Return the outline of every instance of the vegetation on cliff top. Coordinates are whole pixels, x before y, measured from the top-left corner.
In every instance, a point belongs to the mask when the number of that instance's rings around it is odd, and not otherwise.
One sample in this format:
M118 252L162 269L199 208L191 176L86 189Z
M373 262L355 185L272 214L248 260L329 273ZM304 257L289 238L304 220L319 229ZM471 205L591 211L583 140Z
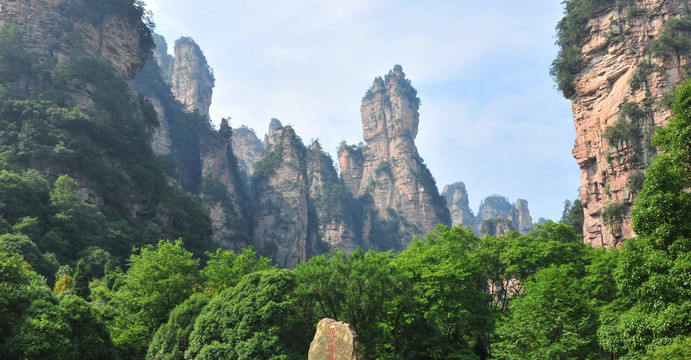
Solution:
M556 27L557 33L557 39L556 43L560 48L557 58L553 61L550 70L550 74L554 79L559 90L563 93L564 97L569 98L574 94L574 90L573 86L574 76L580 68L583 59L580 49L581 44L587 24L599 11L606 7L615 5L615 0L566 0L562 2L565 6L564 16L559 22Z

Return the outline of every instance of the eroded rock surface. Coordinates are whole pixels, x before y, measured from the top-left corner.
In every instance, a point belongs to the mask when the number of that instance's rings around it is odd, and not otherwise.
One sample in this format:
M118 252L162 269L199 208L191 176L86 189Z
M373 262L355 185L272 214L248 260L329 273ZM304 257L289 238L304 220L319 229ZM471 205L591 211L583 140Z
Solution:
M324 318L318 324L314 338L310 345L308 356L308 360L365 360L361 353L360 346L355 332L349 324L342 322L338 322L328 318Z
M212 94L215 81L212 70L207 63L206 59L198 45L190 37L182 37L175 42L174 57L174 63L172 75L172 90L176 99L186 106L187 111L192 112L196 111L204 118L208 118L212 98Z
M653 52L645 48L663 32L669 20L688 14L689 0L645 0L623 6L603 9L589 22L581 43L581 52L584 58L583 67L575 76L574 85L575 93L571 98L577 138L572 152L581 169L580 199L584 209L584 240L596 246L614 247L621 244L622 240L634 236L629 211L638 189L628 179L649 163L654 150L650 145L650 137L656 126L665 125L671 114L663 99L685 75L683 68L687 63L689 53L675 51L666 55ZM615 126L633 131L634 137L604 136L608 129Z
M397 223L399 234L378 247L400 249L407 247L413 235L420 236L430 231L438 224L451 224L451 219L443 198L439 194L435 181L419 155L414 140L418 132L419 116L419 99L416 91L405 77L401 65L396 65L384 78L378 77L363 99L361 113L365 146L361 148L353 147L343 143L338 153L339 162L343 181L355 197L369 197L378 219L372 223Z

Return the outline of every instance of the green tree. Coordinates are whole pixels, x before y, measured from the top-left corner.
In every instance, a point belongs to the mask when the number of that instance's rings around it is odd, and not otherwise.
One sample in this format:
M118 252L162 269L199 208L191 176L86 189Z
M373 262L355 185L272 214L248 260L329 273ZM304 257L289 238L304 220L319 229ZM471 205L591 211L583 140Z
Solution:
M72 330L68 321L66 312L60 307L44 300L35 300L26 311L13 331L13 335L8 339L6 344L11 358L20 359L49 359L62 360L79 359L78 347L74 341Z
M130 267L120 280L122 284L117 288L113 300L117 314L110 328L113 340L123 357L140 358L144 357L149 341L158 327L168 319L169 312L193 293L193 289L199 282L199 275L198 260L193 259L192 253L184 249L182 241L178 240L174 243L161 240L156 248L150 245L142 247L139 251L132 254L129 260Z
M88 299L90 294L89 286L89 282L92 277L91 267L83 260L81 258L77 265L74 275L74 294L84 299Z
M304 359L313 333L312 327L300 317L293 299L296 282L295 276L286 270L269 270L249 274L235 287L226 290L211 300L196 319L194 329L190 336L189 346L184 358L198 360L223 358L244 360L257 359L277 360Z
M209 295L198 293L193 295L171 311L168 321L157 330L149 346L146 358L148 360L183 360L185 352L189 345L189 338L194 326L195 320L202 310L209 302Z
M23 260L21 256L16 254L9 254L0 250L0 349L6 348L3 343L9 335L13 326L20 322L20 318L25 309L35 300L53 300L52 292L45 284L45 279L34 272L23 267ZM0 355L2 355L2 350L0 350Z
M251 246L244 249L242 253L236 254L231 251L225 251L218 248L215 253L206 252L208 259L205 268L201 271L201 275L204 280L204 292L209 294L216 295L224 290L235 286L246 275L253 272L271 269L270 259L264 257L258 256Z
M117 358L117 353L105 324L101 319L99 315L92 305L80 297L72 295L64 297L58 305L64 310L66 319L72 332L72 343L76 346L79 356L76 358L85 360L94 359L101 359L105 360Z
M412 282L415 293L413 310L404 314L412 326L421 330L414 341L422 345L412 357L417 358L450 359L474 359L487 356L489 344L488 337L491 330L491 322L489 308L490 298L486 290L487 280L480 265L470 253L480 241L470 228L438 226L435 231L425 236L425 242L414 239L409 248L396 256L394 266Z
M297 296L304 312L303 316L315 324L324 317L346 322L353 326L361 340L363 351L367 357L377 358L395 349L388 345L393 337L394 325L389 321L388 311L396 312L393 302L397 294L401 295L405 292L397 282L397 275L391 264L392 252L378 253L372 250L365 252L359 248L347 255L341 250L311 258L309 262L299 265L294 271L298 281Z
M570 265L548 267L539 271L525 283L525 295L516 297L509 305L510 316L498 326L497 333L500 340L494 347L494 355L500 359L595 359L602 358L598 352L596 331L598 325L596 312L590 305L579 280L578 271L574 272Z
M54 226L58 229L57 233L59 237L68 241L72 259L82 250L91 245L98 245L105 233L105 218L95 205L88 204L80 200L78 196L78 191L79 185L67 175L62 175L55 181L53 190L50 193L50 202L55 215L53 217Z
M564 224L571 225L574 229L577 234L582 235L583 231L584 215L581 200L577 199L572 202L567 199L564 204L564 208L560 222Z

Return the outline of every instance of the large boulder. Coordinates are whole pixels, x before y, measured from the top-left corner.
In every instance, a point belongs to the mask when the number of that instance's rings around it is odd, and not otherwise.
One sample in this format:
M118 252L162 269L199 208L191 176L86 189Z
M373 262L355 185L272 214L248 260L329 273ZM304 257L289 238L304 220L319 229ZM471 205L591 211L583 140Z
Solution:
M355 332L349 324L343 322L339 322L328 318L324 318L318 323L316 332L313 340L310 346L308 357L309 360L365 360L360 351L360 346L357 340L357 336Z

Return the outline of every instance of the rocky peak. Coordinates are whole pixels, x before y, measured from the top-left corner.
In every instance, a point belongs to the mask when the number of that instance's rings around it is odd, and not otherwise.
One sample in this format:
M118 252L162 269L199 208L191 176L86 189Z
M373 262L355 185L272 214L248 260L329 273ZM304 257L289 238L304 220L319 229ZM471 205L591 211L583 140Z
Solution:
M526 234L532 230L532 220L528 208L528 202L523 199L519 199L514 205L505 197L498 195L492 195L487 197L481 202L476 219L476 232L482 234L487 232L483 230L487 222L496 229L515 230L522 234ZM506 232L496 230L492 233L496 235L502 235Z
M248 189L250 184L249 180L254 171L255 164L265 155L266 151L264 146L253 130L242 125L241 127L234 129L232 140L233 151L236 156L245 181Z
M172 80L172 76L174 65L174 57L168 53L168 46L167 42L164 37L158 34L154 33L154 43L155 45L153 53L153 57L160 69L162 77L169 84Z
M307 171L310 203L314 211L314 223L317 229L317 240L313 243L343 250L347 253L352 252L358 246L362 246L361 240L362 236L362 221L359 217L359 210L355 209L353 200L345 186L339 178L332 159L323 149L316 139L312 144L308 154L308 167ZM328 252L328 247L323 249Z
M688 48L670 40L689 35L688 1L646 0L633 4L625 2L616 6L611 2L598 9L581 32L577 42L578 54L583 60L578 68L571 69L572 80L565 92L572 101L576 138L573 154L581 169L580 199L584 210L584 240L596 246L616 247L625 239L635 236L631 227L630 207L640 187L643 171L654 151L650 143L650 137L656 126L664 125L671 114L667 100L678 82L686 76L683 69L691 55Z
M211 67L209 66L203 53L197 44L190 37L182 37L176 41L174 50L175 56L171 84L172 82L172 90L175 98L186 106L187 111L192 112L196 111L204 118L209 118L209 109L211 104L213 88L215 81Z
M277 130L281 129L283 126L280 120L276 118L273 118L270 120L268 132L269 133L265 134L264 141L264 145L267 149L271 146L275 145L275 140L277 132Z
M473 226L475 222L475 217L472 210L470 209L468 197L465 184L462 182L457 182L453 184L445 186L442 193L445 199L450 212L453 226Z
M294 268L298 263L307 261L312 245L309 240L314 238L309 232L308 186L307 181L306 149L301 140L290 126L274 129L273 144L268 152L260 161L256 163L252 177L252 190L255 208L253 225L254 245L259 253L272 259L281 267Z
M363 135L366 145L362 147L353 147L343 143L339 150L339 161L343 182L355 197L369 196L382 221L400 221L412 225L399 236L400 243L396 244L383 245L384 248L405 248L412 235L421 235L432 230L437 223L450 224L450 216L431 174L420 157L414 142L417 133L419 121L419 99L415 90L405 75L400 65L396 65L384 78L377 77L363 98L361 109Z

